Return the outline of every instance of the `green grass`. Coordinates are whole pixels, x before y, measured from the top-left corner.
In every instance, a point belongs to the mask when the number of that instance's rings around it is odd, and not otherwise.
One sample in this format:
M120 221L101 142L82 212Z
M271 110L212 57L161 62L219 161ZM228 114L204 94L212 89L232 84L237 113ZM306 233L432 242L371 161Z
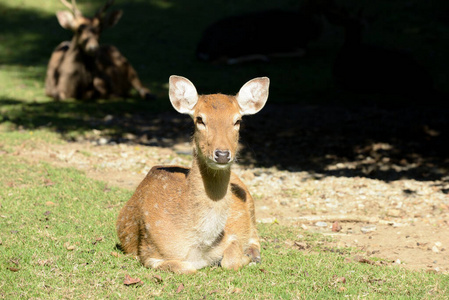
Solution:
M89 179L82 172L72 169L56 168L44 163L30 163L12 155L2 155L0 179L0 278L0 298L8 299L29 298L52 299L88 297L93 298L133 299L148 297L167 299L175 297L197 299L205 296L218 299L227 298L285 299L300 298L328 299L337 298L396 299L445 299L449 294L449 276L407 271L391 266L377 266L345 261L353 254L349 248L334 252L322 246L327 238L320 235L313 235L297 228L287 228L274 224L259 225L259 231L262 238L262 264L248 266L237 272L217 268L206 268L191 276L182 276L144 268L134 258L121 254L115 247L117 240L114 225L119 209L131 195L131 191L108 187L103 183ZM125 286L124 281L126 275L141 278L142 284L137 286ZM306 243L307 249L301 251L291 246L294 241ZM178 289L181 284L185 287L177 294ZM156 280L157 275L163 282Z
M342 40L341 29L329 27L322 39L311 44L308 58L298 60L282 59L273 64L253 63L235 66L213 66L196 61L193 54L202 30L217 18L242 12L270 7L274 1L205 1L117 0L115 6L124 10L124 16L117 26L103 34L103 41L117 46L136 68L143 82L155 92L159 99L152 102L130 99L87 102L72 101L54 102L43 94L46 65L53 48L61 41L70 39L70 34L58 26L54 13L63 8L59 1L0 0L0 298L13 299L110 298L114 299L169 298L266 299L330 299L334 298L391 299L448 299L449 275L405 271L396 267L344 262L352 254L350 249L333 252L321 247L325 238L319 235L310 235L298 228L284 228L275 224L258 226L263 240L263 263L232 272L217 268L207 268L192 276L182 276L145 269L132 257L113 255L117 241L114 226L119 209L130 196L131 191L114 188L88 178L82 173L73 169L56 168L48 164L28 161L13 154L20 146L39 147L40 142L59 143L74 139L96 128L115 136L123 133L123 128L112 127L98 121L109 115L133 118L136 114L151 118L152 114L171 109L167 95L167 78L173 74L186 76L195 83L200 93L221 92L235 94L243 83L255 76L271 77L270 103L334 104L367 102L367 98L340 91L332 85L331 64ZM449 26L442 16L449 10L447 1L390 1L364 2L366 15L372 19L367 40L393 47L398 40L428 67L440 89L447 92L448 45L443 37L449 32ZM79 1L79 7L89 16L104 0ZM123 283L126 274L142 279L143 285L126 287ZM297 1L283 0L275 2L278 7L286 8L297 7ZM288 246L293 241L305 242L312 247L304 251ZM181 284L185 287L176 293ZM154 277L161 276L162 283Z

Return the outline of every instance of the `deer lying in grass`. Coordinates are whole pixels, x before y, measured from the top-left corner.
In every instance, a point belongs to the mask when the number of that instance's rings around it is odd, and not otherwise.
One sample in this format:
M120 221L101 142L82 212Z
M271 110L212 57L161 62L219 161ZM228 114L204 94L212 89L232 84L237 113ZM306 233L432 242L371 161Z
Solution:
M329 13L339 9L334 0L303 0L299 10L291 10L271 9L226 17L208 26L204 31L196 49L196 55L198 59L203 61L233 64L256 60L267 61L275 57L301 57L305 55L310 42L319 38L323 30L323 15L328 17Z
M384 47L363 42L363 28L364 20L361 15L361 11L355 16L348 13L342 14L334 19L334 24L343 25L345 32L345 40L335 60L333 68L333 76L336 83L340 86L347 90L363 93L374 93L398 95L406 96L410 99L428 100L429 98L438 97L437 92L434 88L433 80L426 68L419 63L413 56L406 52L399 50Z
M102 31L115 25L119 20L122 14L122 10L116 10L103 17L104 12L112 5L114 0L110 0L98 10L93 18L84 17L76 5L75 0L70 4L65 0L60 1L72 11L58 11L56 15L60 25L65 29L72 30L74 34L71 41L65 41L58 45L52 54L48 65L45 85L46 95L58 100L70 98L82 99L127 97L132 87L136 89L142 98L153 98L149 90L143 86L135 70L123 55L112 45L99 45L99 39Z
M231 172L231 166L235 160L238 145L239 129L242 116L256 113L263 108L268 97L269 78L264 77L256 78L246 83L236 96L217 94L198 96L195 86L185 77L171 76L169 82L169 95L171 103L178 112L192 116L195 126L193 141L194 156L191 168L176 166L156 166L152 168L125 206L121 209L117 222L117 231L122 250L126 253L138 255L143 266L180 273L194 273L197 269L220 263L223 268L236 270L252 261L260 262L260 246L255 221L254 202L246 187L235 174Z

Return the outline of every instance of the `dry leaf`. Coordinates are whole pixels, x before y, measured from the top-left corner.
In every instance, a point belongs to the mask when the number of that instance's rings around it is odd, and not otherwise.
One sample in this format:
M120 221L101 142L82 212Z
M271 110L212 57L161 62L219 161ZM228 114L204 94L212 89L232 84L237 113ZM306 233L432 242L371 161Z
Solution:
M118 258L120 256L119 253L113 251L112 253L111 251L111 255Z
M154 275L153 278L157 284L158 282L159 284L163 282L163 280L161 276L159 275Z
M13 272L17 272L20 270L18 268L10 267L9 270Z
M72 251L76 248L75 247L74 245L70 245L70 244L71 243L67 242L63 244L65 245L64 246L67 250Z
M51 201L48 201L44 204L47 206L53 206L57 205L57 204Z
M137 284L143 284L143 282L138 278L134 278L130 277L127 273L125 276L124 285L128 285L126 286Z
M303 242L301 242L295 241L294 244L294 246L296 246L298 250L303 250L307 248L308 248L308 247L307 243Z
M332 226L332 231L335 232L340 232L342 230L342 226L340 225L338 221L337 221L333 223Z
M356 255L352 258L345 258L345 262L354 262L365 263L373 265L377 265L376 264L375 262L361 256L357 255Z
M346 283L346 278L344 277L336 277L335 279L335 283Z
M176 293L180 293L184 288L184 285L181 283L178 287L176 291Z
M38 265L43 266L49 266L53 263L52 262L51 260L47 260L39 259L37 262Z
M234 288L231 292L231 293L236 294L238 294L242 292L243 290L240 288Z
M52 186L56 184L49 179L47 178L45 179L44 180L44 185L47 186Z

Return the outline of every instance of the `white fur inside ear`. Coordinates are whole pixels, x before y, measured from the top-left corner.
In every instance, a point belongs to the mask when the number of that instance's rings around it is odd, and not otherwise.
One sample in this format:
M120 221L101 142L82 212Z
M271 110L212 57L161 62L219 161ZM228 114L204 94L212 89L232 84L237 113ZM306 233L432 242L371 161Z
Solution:
M171 102L173 106L179 113L193 115L193 110L198 100L198 94L196 89L192 82L186 78L181 76L172 75L169 79L169 97Z
M269 78L265 77L261 77L250 80L246 83L242 87L236 97L241 111L242 115L249 115L254 114L261 110L264 106L268 98L269 84Z
M75 18L73 14L71 12L67 11L58 11L56 14L59 24L65 29L72 30L76 30Z

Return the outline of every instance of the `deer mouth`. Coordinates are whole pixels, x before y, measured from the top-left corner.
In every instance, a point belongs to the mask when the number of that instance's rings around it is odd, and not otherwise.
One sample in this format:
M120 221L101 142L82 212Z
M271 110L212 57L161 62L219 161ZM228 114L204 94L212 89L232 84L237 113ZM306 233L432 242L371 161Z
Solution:
M208 160L210 161L206 164L210 167L209 168L216 170L222 170L230 168L231 164L232 166L232 161L230 161L226 163L219 163L212 160Z
M223 150L217 149L213 152L213 156L212 158L213 164L217 166L219 168L225 168L229 167L232 163L233 162L233 158L230 150Z

